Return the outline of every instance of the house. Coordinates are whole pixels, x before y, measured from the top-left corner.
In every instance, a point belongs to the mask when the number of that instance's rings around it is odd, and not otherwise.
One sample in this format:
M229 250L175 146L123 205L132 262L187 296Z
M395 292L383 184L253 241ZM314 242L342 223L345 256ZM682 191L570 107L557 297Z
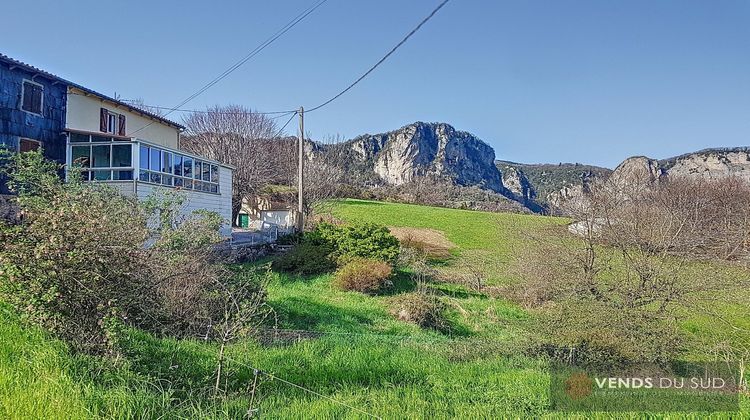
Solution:
M275 229L286 232L295 226L296 207L295 200L295 193L291 190L287 191L264 191L261 195L243 200L242 206L239 215L239 226L243 228L250 228L262 230Z
M185 215L199 208L217 212L226 220L221 233L226 237L231 236L231 203L233 167L180 150L180 136L184 127L172 121L0 54L0 146L20 151L43 149L46 157L70 167L74 164L82 166L84 181L105 183L118 189L124 194L145 198L156 190L181 190L187 195L183 211Z

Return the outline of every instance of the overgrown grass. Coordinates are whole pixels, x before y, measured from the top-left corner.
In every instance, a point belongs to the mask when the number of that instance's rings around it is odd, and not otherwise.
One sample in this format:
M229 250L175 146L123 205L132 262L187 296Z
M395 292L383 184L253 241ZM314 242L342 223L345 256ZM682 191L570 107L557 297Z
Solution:
M0 418L242 418L249 408L255 367L356 408L386 418L489 418L568 417L550 411L548 362L521 353L530 315L515 305L456 284L442 283L430 285L449 304L450 333L433 332L395 319L388 313L393 296L415 289L408 272L396 272L394 289L374 296L335 289L330 274L308 277L274 274L268 289L268 302L275 310L277 325L281 339L270 346L248 339L229 345L220 394L214 393L218 345L200 340L157 338L138 331L129 331L122 343L122 357L115 362L71 354L63 344L24 324L6 308L0 305ZM493 270L494 282L508 282L507 265L528 233L564 223L564 219L508 214L498 214L350 200L335 205L337 218L440 230L459 248L452 265L474 252L502 261ZM253 405L266 418L366 418L365 414L261 374ZM710 319L697 316L684 325L702 333L710 328ZM639 413L621 413L618 418L636 417ZM274 337L273 322L264 335ZM746 397L743 414L750 414ZM734 308L739 318L745 309Z
M516 251L538 230L567 223L568 219L563 218L507 213L495 213L404 204L349 199L340 201L332 207L333 215L338 218L351 221L372 222L394 227L428 228L443 232L447 239L458 246L457 253L465 258L469 258L486 268L489 284L504 284L511 280L508 270Z

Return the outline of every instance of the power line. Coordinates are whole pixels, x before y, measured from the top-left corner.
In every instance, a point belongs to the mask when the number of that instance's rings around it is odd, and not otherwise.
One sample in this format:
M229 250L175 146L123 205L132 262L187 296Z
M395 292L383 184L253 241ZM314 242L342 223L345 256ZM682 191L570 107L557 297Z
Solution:
M381 419L381 417L333 398L320 393L277 376L273 374L254 367L225 355L224 358L228 361L233 362L252 370L260 374L267 376L272 380L276 380L283 383L319 397L348 408L376 419Z
M344 94L351 89L371 73L386 60L399 48L429 20L450 0L443 0L436 8L413 29L395 46L374 65L356 80L343 90L328 100L321 104L306 111L308 113L319 109L329 104Z
M165 117L186 104L216 84L266 48L275 41L304 19L328 0L320 0L312 6L303 11L274 34L251 51L245 56L218 76L191 95L174 107L169 109L163 117ZM153 121L148 124L131 133L131 136L153 124Z
M160 110L170 110L176 112L183 112L207 114L230 115L245 115L254 114L271 115L280 114L287 115L290 113L296 113L296 110L270 111L221 111L209 109L205 110L185 109L144 104L140 104L143 106L149 108ZM130 103L135 103L139 101L135 100L120 100L123 102ZM137 103L134 107L138 107Z
M278 131L276 135L274 138L278 138L282 133L283 131L297 114L296 110L295 112L293 112L291 116L283 126Z

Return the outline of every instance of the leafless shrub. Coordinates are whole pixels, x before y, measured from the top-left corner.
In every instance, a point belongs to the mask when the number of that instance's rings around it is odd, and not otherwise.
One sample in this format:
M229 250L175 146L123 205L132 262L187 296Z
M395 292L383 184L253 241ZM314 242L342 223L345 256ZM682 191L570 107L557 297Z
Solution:
M356 291L368 294L374 294L391 286L392 266L384 261L359 258L354 258L338 269L335 274L335 285L343 290Z
M601 184L592 190L584 202L578 202L566 212L575 218L570 229L577 237L556 234L529 241L529 247L516 262L516 269L525 280L509 290L508 295L525 306L536 310L542 320L540 329L546 340L556 348L575 349L576 361L595 364L639 362L663 363L679 351L677 325L681 310L710 311L716 298L726 299L728 290L743 290L747 282L725 274L715 263L709 265L705 260L741 260L747 257L748 213L750 209L750 187L734 180L709 181L684 179L628 184L612 182Z
M443 233L434 229L422 228L396 227L392 227L388 229L400 242L402 247L413 249L431 259L445 260L452 256L451 251L455 249L455 245L445 237Z
M183 121L187 131L181 140L181 147L192 152L234 167L232 190L232 224L236 222L243 200L259 195L265 186L276 183L288 184L296 165L292 158L296 153L293 139L278 137L280 133L276 121L268 116L238 105L208 107L207 112L197 112L189 114Z

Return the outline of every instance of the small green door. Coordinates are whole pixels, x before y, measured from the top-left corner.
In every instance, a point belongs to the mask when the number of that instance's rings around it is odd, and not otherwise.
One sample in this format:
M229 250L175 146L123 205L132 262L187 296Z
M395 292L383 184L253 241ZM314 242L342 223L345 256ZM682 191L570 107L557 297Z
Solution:
M240 214L239 217L240 227L245 228L245 229L249 227L249 215L247 214Z

